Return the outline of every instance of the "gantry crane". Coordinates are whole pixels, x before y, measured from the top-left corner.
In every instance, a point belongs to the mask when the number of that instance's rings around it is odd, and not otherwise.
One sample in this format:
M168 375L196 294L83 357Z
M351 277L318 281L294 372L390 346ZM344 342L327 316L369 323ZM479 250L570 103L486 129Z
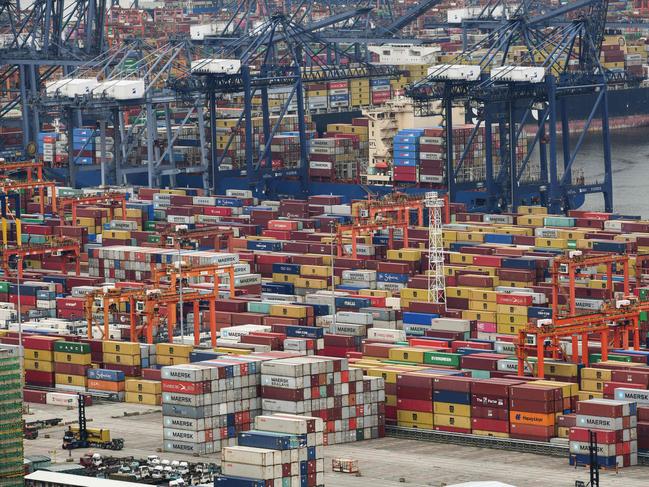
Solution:
M66 207L71 207L72 217L72 224L76 226L77 218L77 210L78 206L83 205L102 204L109 205L109 216L112 221L114 218L114 211L117 206L122 209L122 219L126 219L126 194L117 192L111 192L98 195L86 196L78 197L60 198L58 204L56 211L59 215L62 227L65 223L65 215Z
M629 347L629 333L633 333L633 346L635 350L639 349L639 318L641 312L649 310L649 302L639 302L636 296L630 295L629 284L629 257L625 255L585 256L579 251L571 251L568 255L555 258L552 264L552 318L538 320L519 331L519 335L516 341L516 353L518 360L518 373L523 376L525 364L530 350L534 350L537 360L537 374L542 378L545 353L550 351L555 360L564 352L559 342L561 338L572 338L572 358L575 363L579 363L579 338L581 338L582 354L582 363L588 366L588 334L598 334L601 342L602 360L607 360L610 337L614 347ZM576 278L580 270L599 265L606 265L607 298L599 311L582 314L577 314L575 291ZM616 298L613 287L613 266L621 266L624 286L622 298ZM567 314L559 308L559 298L562 285L561 276L568 280Z
M229 277L229 289L231 298L236 295L235 280L235 266L213 265L193 266L179 265L172 264L161 267L154 267L152 270L152 280L154 287L159 288L163 283L163 278L167 278L169 282L169 289L173 291L179 291L181 282L183 287L191 287L189 280L193 280L197 279L208 280L217 290L224 274Z
M235 234L233 229L222 226L209 226L194 228L189 228L185 225L179 224L172 224L160 232L160 241L162 245L169 248L186 249L192 249L196 248L202 239L212 239L214 249L219 250L232 251L233 239Z
M424 203L421 197L408 196L403 194L393 194L380 199L371 199L355 202L352 206L352 215L356 221L366 220L373 221L380 215L387 218L390 218L397 222L405 222L410 223L411 212L416 211L417 217L417 226L423 226L424 220L423 216L424 210Z
M552 263L552 318L556 323L562 316L559 300L561 289L566 285L561 282L562 278L568 280L567 317L573 317L577 315L576 304L576 279L581 269L602 265L606 265L606 282L608 294L607 299L611 301L614 297L613 267L621 265L623 276L624 296L629 296L629 257L625 255L586 256L580 251L571 251L569 255L555 258Z
M49 255L59 256L65 254L72 254L74 258L76 276L80 274L80 256L81 250L79 242L71 239L56 239L49 243L45 244L39 244L23 245L19 247L8 247L0 248L0 258L5 276L9 276L11 268L10 262L16 258L17 274L19 278L23 278L23 262L25 258L30 257ZM62 261L61 270L63 274L67 274L66 263Z
M408 88L407 93L414 101L418 115L442 115L443 122L447 184L451 201L460 189L482 191L487 211L506 210L514 211L523 201L522 195L547 204L551 212L557 213L579 203L588 193L603 193L605 210L612 211L612 180L607 89L610 84L629 84L637 82L624 72L609 72L601 66L599 59L609 0L581 0L538 15L527 13L505 20L486 37L448 63L432 66L427 77ZM601 118L604 180L588 182L573 176L572 169L587 132L595 118ZM583 94L592 94L596 100L575 145L571 146L569 116L570 102ZM454 143L452 108L457 104L468 106L475 115L474 127L458 157ZM463 166L469 164L482 135L484 140L484 174L475 179L472 172L463 175ZM537 130L531 142L523 149L524 127L531 125L534 114L538 114ZM546 27L553 19L560 18L569 12L575 17L571 22L554 27ZM538 167L531 167L530 161L538 146L540 159ZM525 52L514 53L510 48L515 45L525 46ZM558 162L563 158L563 175L559 174ZM558 140L559 127L561 131L561 149Z
M136 302L144 300L146 292L144 288L128 289L118 288L110 286L106 286L87 294L84 305L87 323L87 330L88 338L94 338L94 328L99 328L101 339L106 340L112 339L109 332L110 314L118 312L120 304L124 303L128 304L129 316L129 320L131 324L131 331L136 324L138 317L136 313ZM95 322L94 313L103 313L103 326L100 326ZM135 342L133 331L131 334L131 340Z
M388 231L388 248L393 250L394 244L394 229L401 229L403 236L403 247L409 247L409 224L406 222L399 222L387 219L382 221L378 220L374 222L362 222L344 225L341 224L337 226L335 239L337 248L337 256L340 257L344 256L344 238L351 238L351 244L352 256L354 259L358 258L357 247L357 238L361 235L387 229ZM348 234L352 236L345 236Z

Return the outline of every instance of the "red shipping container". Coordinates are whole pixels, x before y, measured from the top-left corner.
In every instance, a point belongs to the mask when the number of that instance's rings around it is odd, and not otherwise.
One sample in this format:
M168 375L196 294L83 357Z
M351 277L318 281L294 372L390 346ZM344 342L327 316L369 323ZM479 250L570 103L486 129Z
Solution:
M642 384L629 383L625 382L605 382L604 384L603 391L604 395L608 395L612 398L615 392L615 389L620 388L645 389L646 389L646 386Z
M518 306L532 306L533 302L532 296L528 295L506 294L497 294L496 299L497 304L511 305Z
M45 404L46 402L46 391L40 391L27 389L23 389L23 401L32 403Z
M141 371L142 375L142 379L147 380L161 381L161 369L145 368L144 367Z
M413 411L426 412L433 413L433 404L432 400L421 400L406 398L397 398L397 405L398 409Z
M23 336L23 344L24 348L28 349L41 350L53 351L55 342L64 339L61 337L37 336Z
M162 380L162 392L168 392L197 395L211 392L211 381L196 382L192 382L169 380Z

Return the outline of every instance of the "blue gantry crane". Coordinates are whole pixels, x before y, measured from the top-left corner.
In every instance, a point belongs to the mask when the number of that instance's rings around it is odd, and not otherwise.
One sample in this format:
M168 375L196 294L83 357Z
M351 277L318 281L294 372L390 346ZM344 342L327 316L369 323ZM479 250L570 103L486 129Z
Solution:
M531 15L527 12L505 19L480 42L456 57L452 63L430 67L428 77L410 86L406 92L414 101L419 115L441 114L444 121L445 162L448 189L451 199L459 189L476 189L476 205L491 211L515 211L519 205L527 203L518 195L536 193L539 201L547 205L551 212L565 211L587 194L603 193L605 211L612 211L613 203L611 157L607 96L607 87L611 84L635 83L625 72L611 72L602 68L599 59L608 6L608 0L581 0L539 15ZM573 168L587 133L596 118L601 124L602 162L603 180L587 182L573 175ZM584 126L577 131L577 142L571 146L570 133L575 131L569 120L571 97L586 93L595 93L596 97ZM454 147L453 106L463 105L475 114L473 130L461 148ZM461 180L460 174L480 140L484 143L484 174L472 181ZM521 149L521 143L525 130L534 127L533 141ZM574 18L569 22L553 23L570 11ZM538 161L538 170L528 170L534 156ZM515 45L524 46L524 52L511 52Z
M0 120L15 108L20 108L23 137L23 145L26 150L30 142L35 140L41 124L39 111L31 106L30 100L37 97L43 83L57 73L66 73L101 53L105 47L104 30L105 26L106 0L77 0L69 1L35 0L21 8L19 0L6 0L0 3L0 20L2 29L7 38L0 49L0 86L6 86L5 81L18 74L19 86L17 92L10 92L10 101L0 108Z
M236 136L233 130L222 153L218 154L216 124L211 122L212 179L214 188L217 193L229 187L237 187L242 182L259 197L282 194L282 182L289 178L299 181L300 193L306 196L308 189L308 145L304 103L304 84L377 77L399 77L399 70L388 66L376 66L342 53L319 35L318 31L366 13L367 9L363 8L338 14L307 26L300 25L284 14L275 14L264 24L240 39L227 43L213 54L215 57L197 60L193 63L192 75L171 80L175 89L190 96L204 93L208 97L210 121L215 121L217 117L216 100L220 94L242 93L243 97L243 109L236 122L236 128L243 127L245 140L245 166L238 168L226 164L226 153ZM297 116L299 140L299 163L294 167L275 168L271 159L271 144L290 108ZM253 147L253 99L260 95L263 141L258 154ZM278 117L271 122L268 91L278 87L286 89L287 95L279 109ZM349 58L348 63L334 63L332 56Z

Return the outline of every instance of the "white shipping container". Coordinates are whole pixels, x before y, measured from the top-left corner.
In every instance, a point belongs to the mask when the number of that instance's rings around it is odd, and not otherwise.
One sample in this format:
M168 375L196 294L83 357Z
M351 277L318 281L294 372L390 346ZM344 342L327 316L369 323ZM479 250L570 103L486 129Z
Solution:
M332 164L331 162L321 161L310 161L308 166L312 169L318 169L331 170L332 168Z
M282 464L268 466L254 465L222 461L221 464L222 473L226 475L259 479L269 480L282 477Z
M376 281L377 272L374 270L344 270L342 273L342 279L353 281Z
M272 375L266 374L262 374L261 379L261 385L268 387L274 387L286 389L301 389L305 388L305 382L304 377L289 377ZM306 386L310 386L310 378L309 380L309 384L306 384Z
M235 189L227 189L226 192L226 196L231 197L248 199L252 199L253 198L253 194L251 190Z
M210 367L207 367L194 364L184 364L180 365L165 366L161 370L161 377L162 379L192 382L199 382L208 381L214 379L214 369Z
M465 332L470 331L470 320L459 319L451 318L434 318L431 323L431 329L438 330L445 330L461 332Z
M53 392L47 392L46 395L46 404L51 405L73 407L78 407L78 397L74 394L69 394Z
M222 461L229 462L251 464L263 466L268 466L280 464L282 463L282 453L280 450L276 450L238 446L231 447L227 447L222 450Z
M393 343L401 341L406 341L406 333L402 330L390 329L378 328L375 327L368 329L367 338L373 340L381 341L382 342Z
M354 312L342 311L336 312L336 322L339 323L360 324L367 325L371 325L373 321L372 315L368 313Z

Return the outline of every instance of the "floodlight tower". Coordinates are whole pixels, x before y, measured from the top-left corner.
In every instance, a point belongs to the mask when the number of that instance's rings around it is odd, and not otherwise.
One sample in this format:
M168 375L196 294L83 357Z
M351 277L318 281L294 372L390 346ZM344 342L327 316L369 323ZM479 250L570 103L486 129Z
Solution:
M443 246L442 209L444 205L444 200L438 196L438 192L427 192L425 195L425 205L428 209L429 213L429 242L428 247L429 251L428 282L428 301L435 303L446 303Z

